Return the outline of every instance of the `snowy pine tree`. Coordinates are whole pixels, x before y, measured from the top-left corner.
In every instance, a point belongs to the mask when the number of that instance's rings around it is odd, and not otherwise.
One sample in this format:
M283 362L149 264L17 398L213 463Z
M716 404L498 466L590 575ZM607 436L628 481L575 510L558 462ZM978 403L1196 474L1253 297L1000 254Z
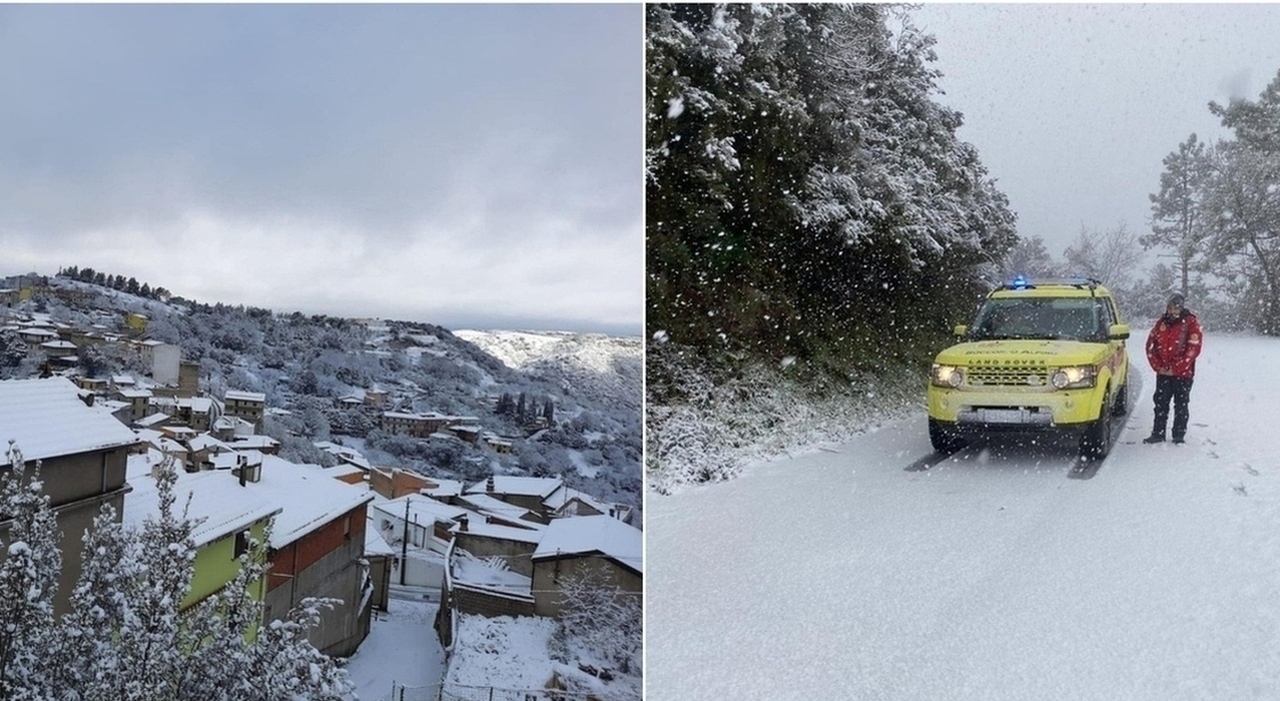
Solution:
M160 511L138 533L121 527L111 506L105 506L84 538L84 566L71 598L71 611L55 622L50 601L60 564L52 511L36 477L24 482L20 452L10 449L16 475L5 479L3 497L6 510L14 515L8 557L0 571L0 614L6 616L0 630L0 662L4 663L0 699L58 699L62 701L218 701L287 700L341 701L352 688L345 672L311 645L307 636L328 600L305 600L287 619L262 627L261 582L268 566L266 541L251 541L249 550L239 557L239 574L217 593L185 611L180 607L190 588L196 548L191 536L195 522L175 510L176 471L171 460L157 472Z
M183 621L179 617L180 605L190 590L196 550L192 536L193 522L187 518L185 506L180 516L174 512L176 475L171 459L155 475L159 498L159 515L146 520L138 537L139 559L138 578L125 584L128 599L116 637L116 652L121 671L115 688L116 698L126 701L160 701L177 698L177 689L189 651L184 649Z
M45 686L41 677L44 643L54 623L53 598L61 565L60 537L48 497L42 490L38 461L28 478L20 449L10 440L6 457L13 470L4 476L0 485L0 507L10 522L7 537L6 557L0 568L0 699L41 698L34 693Z
M71 595L71 610L59 622L56 635L50 637L46 678L51 689L74 690L78 701L105 701L115 698L121 675L127 671L121 666L116 646L116 632L122 628L130 596L128 586L142 574L137 541L127 533L110 504L104 504L92 527L84 535L84 554L81 575Z

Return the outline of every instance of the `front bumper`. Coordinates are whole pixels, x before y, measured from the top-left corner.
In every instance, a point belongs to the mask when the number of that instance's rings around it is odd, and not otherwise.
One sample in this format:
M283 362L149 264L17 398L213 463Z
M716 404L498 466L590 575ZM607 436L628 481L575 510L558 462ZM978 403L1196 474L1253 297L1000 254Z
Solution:
M1031 431L1059 429L1084 426L1096 420L1102 405L1102 387L1073 390L1052 390L1047 388L1035 390L947 389L930 385L927 394L929 416L940 423L952 425L961 430L987 431L1000 430Z

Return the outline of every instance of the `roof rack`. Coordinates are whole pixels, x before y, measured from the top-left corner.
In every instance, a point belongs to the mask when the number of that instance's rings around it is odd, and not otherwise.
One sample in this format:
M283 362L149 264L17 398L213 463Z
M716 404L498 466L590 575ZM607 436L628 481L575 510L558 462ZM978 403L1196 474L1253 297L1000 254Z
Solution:
M1060 278L1039 278L1032 280L1020 275L1002 284L999 289L1009 290L1034 289L1039 286L1053 285L1062 286L1072 286L1083 289L1092 289L1101 285L1101 281L1093 277L1079 276Z

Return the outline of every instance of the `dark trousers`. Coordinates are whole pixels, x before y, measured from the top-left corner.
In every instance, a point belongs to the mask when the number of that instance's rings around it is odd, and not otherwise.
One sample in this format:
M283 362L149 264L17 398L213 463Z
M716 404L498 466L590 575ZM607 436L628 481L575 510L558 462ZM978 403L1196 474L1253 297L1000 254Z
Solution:
M1153 435L1164 435L1168 419L1170 399L1173 403L1174 417L1171 436L1176 439L1181 438L1185 435L1189 419L1189 396L1194 378L1180 378L1167 375L1157 375L1157 381L1154 397L1154 407L1155 411Z

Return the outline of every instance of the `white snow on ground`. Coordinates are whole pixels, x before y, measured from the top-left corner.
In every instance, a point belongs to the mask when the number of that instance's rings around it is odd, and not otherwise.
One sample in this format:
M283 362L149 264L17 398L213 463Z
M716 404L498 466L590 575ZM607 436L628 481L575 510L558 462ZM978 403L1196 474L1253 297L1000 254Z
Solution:
M584 477L593 478L597 476L600 470L599 466L592 465L580 451L569 449L567 454L573 466L578 474Z
M446 684L477 687L486 686L510 690L542 689L550 678L554 663L551 659L548 650L555 627L554 620L547 618L502 616L491 618L478 615L462 614L458 616L454 656L447 673Z
M1135 376L1134 404L1110 456L1090 480L1068 479L1074 444L1002 445L959 454L923 472L904 469L930 452L924 416L896 422L825 452L753 466L735 481L647 499L646 700L770 698L774 699L1125 700L1280 699L1280 423L1280 339L1208 334L1191 398L1191 425L1186 446L1141 444L1151 428L1154 379L1142 353L1145 336L1140 330L1129 343Z
M347 663L346 668L356 688L357 698L361 701L380 701L391 696L393 682L406 686L421 687L440 684L444 669L444 654L432 623L439 604L432 602L391 598L388 603L389 612L376 614L380 617L372 622L370 634Z

